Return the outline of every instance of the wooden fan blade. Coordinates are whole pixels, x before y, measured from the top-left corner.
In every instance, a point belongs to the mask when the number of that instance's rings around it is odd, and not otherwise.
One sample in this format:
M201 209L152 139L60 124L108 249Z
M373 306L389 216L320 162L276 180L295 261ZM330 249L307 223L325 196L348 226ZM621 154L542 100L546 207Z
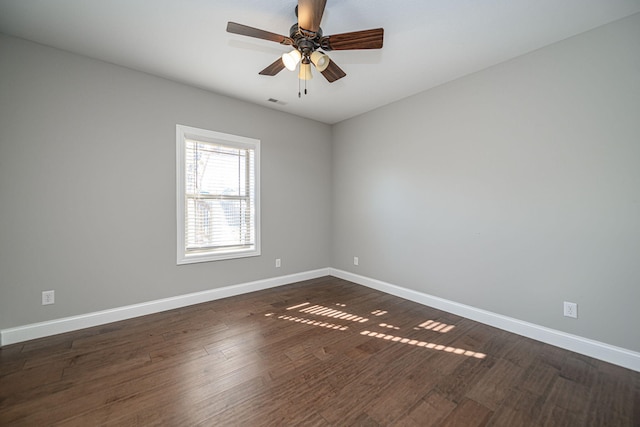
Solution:
M275 76L277 74L285 68L285 66L282 60L282 58L278 58L277 60L261 71L258 73L261 75L271 76Z
M298 24L301 29L307 30L313 32L317 32L320 27L321 20L323 15L326 3L326 0L298 0Z
M227 32L262 39L276 42L282 44L288 45L292 45L293 43L292 39L288 37L274 33L248 26L240 24L233 22L228 22L227 28Z
M332 59L328 66L325 70L321 72L324 77L331 83L337 80L346 76L346 74Z
M327 36L322 38L321 43L323 49L328 50L345 50L368 49L379 49L383 47L384 31L382 27L377 29L373 29L346 33Z

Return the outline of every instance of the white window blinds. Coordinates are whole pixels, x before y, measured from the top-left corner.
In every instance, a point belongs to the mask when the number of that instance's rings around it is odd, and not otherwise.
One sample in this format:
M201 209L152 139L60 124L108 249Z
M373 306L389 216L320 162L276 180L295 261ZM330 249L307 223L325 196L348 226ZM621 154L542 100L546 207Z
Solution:
M206 131L194 132L194 128L188 128L178 138L178 142L181 147L182 179L180 185L183 191L178 195L182 202L182 236L178 263L205 261L255 255L259 254L259 230L257 218L258 206L257 182L258 146L257 141L239 137Z

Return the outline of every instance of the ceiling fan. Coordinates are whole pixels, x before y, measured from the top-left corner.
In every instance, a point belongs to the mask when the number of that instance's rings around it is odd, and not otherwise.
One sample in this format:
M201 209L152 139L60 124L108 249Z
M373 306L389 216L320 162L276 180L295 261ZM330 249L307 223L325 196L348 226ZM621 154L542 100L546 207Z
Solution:
M288 37L248 26L228 21L227 32L271 41L295 48L290 52L284 54L269 66L258 73L261 75L274 76L285 68L294 71L300 62L299 75L299 80L308 80L312 78L311 69L311 63L331 83L346 76L345 72L322 51L366 49L380 49L383 45L384 30L381 28L324 36L320 24L327 0L299 0L295 10L298 22L291 27Z

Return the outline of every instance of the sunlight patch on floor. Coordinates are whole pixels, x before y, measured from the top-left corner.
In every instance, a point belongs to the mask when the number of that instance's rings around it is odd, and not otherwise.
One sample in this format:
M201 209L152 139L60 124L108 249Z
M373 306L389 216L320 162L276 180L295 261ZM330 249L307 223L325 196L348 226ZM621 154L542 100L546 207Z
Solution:
M371 312L372 315L377 316L381 316L389 312L382 310L375 310Z
M370 331L362 331L360 335L363 335L381 339L388 341L421 347L449 353L482 359L486 358L486 354L439 344L426 342L408 338Z
M341 320L347 320L349 321L363 323L368 321L368 319L354 314L320 305L313 305L308 307L307 308L305 304L305 308L300 309L299 312L319 316L329 317Z
M286 308L286 310L292 310L306 306L310 304L309 302L305 302L305 303L300 304Z
M398 330L401 328L399 327L384 323L380 323L379 326L390 329Z
M446 333L450 331L456 327L454 325L450 325L432 320L428 320L413 329L418 330L429 330L438 332L442 333Z
M346 326L340 325L303 318L292 316L288 316L282 315L277 317L279 319L310 325L314 326L323 327L329 329L344 331L349 328Z
M359 333L361 335L375 338L390 342L403 344L469 357L480 359L486 358L486 354L460 348L385 333L366 330ZM306 315L327 317L337 320L348 321L356 323L363 323L370 320L364 317L334 308L308 302L286 307L287 311L295 310ZM349 330L348 326L338 324L301 316L279 315L269 311L265 316L287 321L341 331ZM451 325L433 320L427 320L412 329L419 331L431 331L441 333L447 333L454 329L456 325ZM379 327L392 331L400 331L401 327L388 323L378 323ZM376 317L387 315L389 311L378 309L370 312L371 315ZM347 305L340 303L335 303L336 307L343 308Z

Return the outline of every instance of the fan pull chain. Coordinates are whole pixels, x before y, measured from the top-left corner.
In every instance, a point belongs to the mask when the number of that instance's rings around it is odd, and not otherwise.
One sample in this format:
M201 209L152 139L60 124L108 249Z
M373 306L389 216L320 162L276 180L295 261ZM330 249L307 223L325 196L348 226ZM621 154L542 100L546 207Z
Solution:
M304 75L304 94L306 95L308 94L307 87L307 81L306 70L305 68ZM298 97L301 98L301 82L300 84L301 79L299 77L298 79L298 84L299 88L298 93Z

